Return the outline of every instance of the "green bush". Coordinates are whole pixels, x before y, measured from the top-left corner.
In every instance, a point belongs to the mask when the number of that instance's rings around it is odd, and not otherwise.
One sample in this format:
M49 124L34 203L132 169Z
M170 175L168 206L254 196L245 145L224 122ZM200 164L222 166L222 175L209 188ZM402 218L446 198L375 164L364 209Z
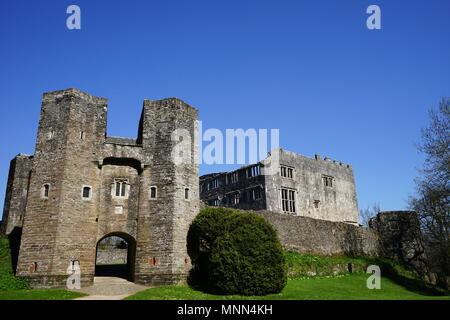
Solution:
M9 246L9 240L6 238L0 238L0 291L10 290L17 289L28 289L29 285L27 281L23 279L17 278L14 275L11 262L11 254Z
M237 212L226 208L206 208L199 213L192 223L188 235L188 251L193 264L193 268L190 279L190 284L197 287L222 294L261 295L281 292L287 281L285 258L275 230L265 219L254 214Z

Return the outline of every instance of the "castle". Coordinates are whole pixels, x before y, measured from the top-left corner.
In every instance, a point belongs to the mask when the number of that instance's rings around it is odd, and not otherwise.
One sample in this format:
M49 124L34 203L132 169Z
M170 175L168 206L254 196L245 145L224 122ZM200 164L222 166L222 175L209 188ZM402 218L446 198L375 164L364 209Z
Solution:
M229 172L208 174L200 177L200 199L210 206L224 206L248 210L266 210L324 220L350 223L358 225L359 220L353 170L351 166L328 158L323 159L319 154L313 159L278 148L271 152L269 156L258 163Z
M227 206L251 211L267 219L274 226L285 249L327 255L348 255L385 256L400 260L408 257L408 262L415 261L422 251L416 230L415 215L398 212L387 213L372 221L373 228L358 226L358 213L353 171L351 166L316 155L313 159L280 149L273 150L268 157L258 163L231 172L206 175L198 178L198 110L175 98L154 101L144 100L137 139L106 136L107 99L96 97L74 89L44 93L34 155L19 154L11 161L0 234L7 234L18 257L13 262L16 275L28 279L33 287L65 287L69 269L76 264L81 267L81 286L91 285L96 273L97 245L106 237L117 236L127 241L127 277L134 282L150 285L176 284L185 281L191 266L186 247L186 235L191 222L202 207L200 199L212 206ZM414 234L412 238L403 234Z

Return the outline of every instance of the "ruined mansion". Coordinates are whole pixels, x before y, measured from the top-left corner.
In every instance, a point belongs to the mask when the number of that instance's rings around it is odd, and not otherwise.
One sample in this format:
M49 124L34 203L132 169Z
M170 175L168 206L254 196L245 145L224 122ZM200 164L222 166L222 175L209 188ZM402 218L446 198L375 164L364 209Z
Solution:
M176 98L144 101L136 139L106 136L107 99L93 96L74 89L67 89L43 94L36 145L34 155L19 154L11 161L0 233L9 236L16 248L17 257L13 263L17 276L28 278L33 287L65 287L69 268L75 264L80 265L82 286L91 285L96 274L97 245L100 241L111 236L119 236L127 242L127 272L131 281L151 285L174 284L184 282L191 266L186 247L186 236L191 222L203 205L232 207L253 212L266 218L277 230L284 248L301 252L311 252L319 254L347 254L377 256L386 251L382 240L399 243L403 241L403 224L387 229L383 227L399 220L399 213L385 214L374 229L358 226L358 212L353 170L349 165L316 155L313 159L280 149L272 150L269 157L258 163L234 171L206 175L198 178L198 143L181 144L184 136L196 137L198 133L198 110ZM183 154L185 161L176 161L174 154ZM378 230L388 230L389 238ZM389 252L402 249L397 246Z
M278 148L271 151L269 156L260 162L229 172L208 174L200 177L200 197L202 201L211 206L224 206L247 210L266 210L298 216L304 216L324 220L359 224L359 218L353 170L351 166L343 163L316 155L314 159Z

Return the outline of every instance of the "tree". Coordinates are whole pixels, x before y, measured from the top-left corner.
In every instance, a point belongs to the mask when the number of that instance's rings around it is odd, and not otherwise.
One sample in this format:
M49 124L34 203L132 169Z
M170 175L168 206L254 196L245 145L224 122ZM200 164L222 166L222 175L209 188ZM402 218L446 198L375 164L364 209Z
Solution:
M365 209L361 209L360 212L360 221L363 226L368 226L369 222L369 220L373 217L374 217L381 211L380 206L378 203L376 203L371 206L373 207L368 207Z
M193 268L190 279L190 284L199 288L216 293L223 294L264 295L271 293L279 293L284 288L287 280L285 258L276 232L272 226L263 218L251 213L242 213L224 208L206 208L201 211L191 224L188 234L188 252L192 260Z
M450 98L441 100L438 110L429 110L430 123L429 126L422 129L422 142L417 146L419 151L425 155L425 161L423 169L420 170L420 176L415 180L416 186L416 194L410 198L409 202L410 208L417 212L420 220L428 257L429 268L437 275L437 284L448 288L450 285Z

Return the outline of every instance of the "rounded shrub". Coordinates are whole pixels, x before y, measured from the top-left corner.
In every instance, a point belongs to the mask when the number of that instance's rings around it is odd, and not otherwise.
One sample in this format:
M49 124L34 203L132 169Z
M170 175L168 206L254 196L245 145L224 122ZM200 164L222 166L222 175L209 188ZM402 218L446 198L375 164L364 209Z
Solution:
M190 284L220 294L262 295L281 292L287 282L285 257L276 232L272 226L263 218L251 213L243 213L224 208L207 208L202 210L192 223L188 233L188 251L193 264L190 280Z

